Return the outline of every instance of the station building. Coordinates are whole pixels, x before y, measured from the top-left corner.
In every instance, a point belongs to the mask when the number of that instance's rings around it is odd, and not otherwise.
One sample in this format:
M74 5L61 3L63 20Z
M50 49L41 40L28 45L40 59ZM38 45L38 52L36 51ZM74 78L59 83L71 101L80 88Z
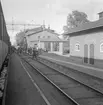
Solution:
M50 53L52 53L63 54L64 48L64 46L66 46L68 42L67 40L60 39L58 36L60 35L56 33L55 34L54 30L49 29L51 28L46 29L45 27L40 27L32 29L27 32L26 33L27 44L28 48L33 48L36 43L38 45L38 49L39 48L43 49L49 52Z
M70 57L75 57L73 58L77 59L83 63L93 65L97 65L101 64L102 66L103 62L103 12L102 12L100 13L99 14L99 19L97 21L84 23L85 24L80 25L77 27L69 29L68 32L65 33L65 35L68 35L70 39Z

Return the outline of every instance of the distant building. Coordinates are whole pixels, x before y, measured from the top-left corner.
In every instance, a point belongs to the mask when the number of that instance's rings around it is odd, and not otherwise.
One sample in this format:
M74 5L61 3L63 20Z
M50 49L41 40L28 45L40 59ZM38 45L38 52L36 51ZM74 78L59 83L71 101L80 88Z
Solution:
M50 27L48 29L44 27L40 27L32 29L27 32L26 31L26 36L28 48L31 48L29 47L33 48L36 43L40 49L41 48L48 51L49 52L61 54L63 54L63 44L68 42L66 41L68 40L63 40L58 37L60 35L56 33L55 34L54 30L51 30Z
M88 22L84 24L77 26L79 27L69 29L67 33L64 34L67 35L70 37L70 56L80 59L81 59L81 62L88 64L97 64L99 65L103 59L103 12L102 12L100 13L99 14L99 20L92 22Z

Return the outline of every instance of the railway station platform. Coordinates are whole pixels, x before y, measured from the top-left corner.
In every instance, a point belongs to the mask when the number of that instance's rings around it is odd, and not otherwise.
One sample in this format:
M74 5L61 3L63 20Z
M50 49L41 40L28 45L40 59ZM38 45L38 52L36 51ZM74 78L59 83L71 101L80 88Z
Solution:
M75 59L71 57L68 56L70 55L65 56L67 55L64 56L51 53L43 53L43 54L39 56L43 58L44 58L57 63L66 67L71 68L75 70L77 70L81 72L86 73L93 76L103 79L103 65L101 62L101 65L96 67L96 66L84 64L82 63L81 62L79 59Z
M5 96L6 96L5 99L5 101L3 105L46 105L44 101L40 95L36 88L33 84L29 77L25 71L21 63L21 61L20 57L15 54L12 54L10 58L10 60L8 68L8 78Z

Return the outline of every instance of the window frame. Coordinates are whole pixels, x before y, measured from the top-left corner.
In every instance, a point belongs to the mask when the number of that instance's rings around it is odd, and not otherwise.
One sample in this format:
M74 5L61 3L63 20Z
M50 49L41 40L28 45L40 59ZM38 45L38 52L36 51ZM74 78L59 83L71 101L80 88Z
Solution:
M101 42L100 46L100 52L103 52L103 48L101 48L101 45L103 47L103 42Z
M80 51L80 45L81 44L77 43L75 45L75 51Z
M40 36L38 36L38 39L40 39Z

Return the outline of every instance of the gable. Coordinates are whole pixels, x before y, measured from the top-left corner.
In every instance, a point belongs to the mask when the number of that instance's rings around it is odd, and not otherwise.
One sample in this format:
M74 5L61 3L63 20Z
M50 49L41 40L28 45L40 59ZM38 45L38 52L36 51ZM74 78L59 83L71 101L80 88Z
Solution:
M48 35L49 37L49 39L59 39L59 36L58 38L57 34L51 32L45 31L43 31L40 36L41 39L45 39L43 38L48 39Z
M37 33L30 36L28 36L29 40L34 41L42 39L47 39L56 40L60 40L60 39L57 35L57 34L50 32L46 31L42 31L42 32Z
M26 31L26 36L32 36L32 35L43 31L43 28L41 27L36 27L38 28L31 29Z

